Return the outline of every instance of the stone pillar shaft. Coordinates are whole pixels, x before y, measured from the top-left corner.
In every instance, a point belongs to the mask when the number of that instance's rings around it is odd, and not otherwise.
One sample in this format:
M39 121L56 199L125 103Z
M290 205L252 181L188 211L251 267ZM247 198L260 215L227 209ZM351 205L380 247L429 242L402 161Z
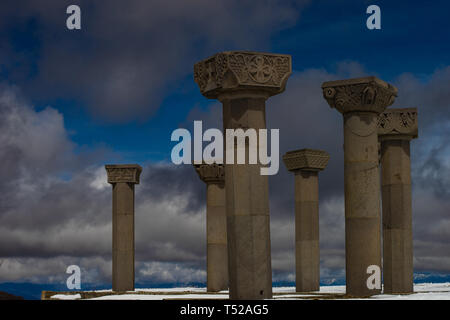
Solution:
M320 265L319 242L319 213L318 190L318 172L306 171L299 171L295 173L295 232L296 254L295 258L296 266L296 292L318 291L320 288L319 279L320 281Z
M413 293L413 252L412 219L411 178L410 149L410 140L416 138L418 133L417 118L417 109L412 107L407 109L389 109L379 116L378 132L381 143L382 190L383 220L383 265L384 293Z
M381 247L380 186L378 160L377 113L364 112L352 112L344 115L344 166L345 188L346 268L347 295L363 296L381 293L380 289L369 289L366 282L368 277L367 268L373 264L381 268Z
M325 152L320 150L302 149L303 150L291 151L283 155L283 160L288 170L295 174L295 246L296 250L295 254L296 270L296 292L307 292L320 290L320 262L319 239L319 199L318 172L326 167L330 156Z
M226 219L226 211L225 188L223 183L209 183L207 186L207 268L207 290L210 292L215 292L228 289L228 261Z
M272 297L272 281L270 235L270 226L268 188L268 177L260 174L261 164L225 164L225 179L227 206L227 225L229 252L230 284L230 299L259 299ZM224 128L228 129L249 128L262 129L266 128L265 117L265 98L240 98L222 100ZM246 148L246 163L248 163L248 148ZM229 149L225 154L234 150Z
M194 165L195 168L201 180L205 182L207 186L207 204L206 213L207 235L207 291L211 293L228 289L228 261L227 238L226 203L224 180L224 169L222 164L219 165L214 163L210 165L206 164Z
M225 176L227 223L228 260L230 299L263 299L272 297L272 278L270 244L270 230L267 176L261 176L260 164L248 164L248 145L246 142L246 164L236 164L236 153L234 164L225 163ZM223 105L223 122L224 134L229 129L266 129L265 110L265 102L269 96L278 94L284 91L287 80L292 71L291 57L287 55L260 53L240 51L219 53L194 65L194 78L198 85L202 94L207 98L220 100ZM232 151L225 146L225 160L227 154Z
M135 241L134 230L134 184L124 183L117 183L113 185L113 291L127 291L134 290L135 269L134 266Z
M381 293L381 264L380 180L378 165L378 133L377 129L378 115L394 102L398 89L375 77L362 78L327 82L322 85L324 97L332 108L336 109L343 114L344 122L344 161L346 257L346 291L348 295L362 297ZM369 284L370 267L375 265L379 272L373 276L379 280Z
M381 149L383 214L383 243L384 289L384 293L408 293L413 292L413 259L412 236L412 208L410 166L409 160L410 152L409 140L388 140L382 142Z
M134 185L139 183L139 178L142 168L137 165L105 165L108 176L108 183L112 184L113 188L113 204L112 202L113 228L112 240L113 246L112 268L113 278L113 291L130 291L134 290L135 271L134 266L135 252L134 247L135 243L134 230L134 204L135 198Z

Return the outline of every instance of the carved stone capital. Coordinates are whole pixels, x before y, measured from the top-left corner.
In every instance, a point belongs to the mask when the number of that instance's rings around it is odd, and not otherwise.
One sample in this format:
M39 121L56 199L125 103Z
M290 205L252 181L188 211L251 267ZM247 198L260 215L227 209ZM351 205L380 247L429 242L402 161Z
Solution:
M222 164L218 164L214 163L215 164L194 164L194 167L201 180L205 182L206 183L224 183L224 167Z
M284 91L288 77L292 72L291 55L263 53L240 51L231 51L219 53L194 65L194 80L198 85L202 94L206 97L212 99L216 99L222 95L243 93L247 95L256 94L262 94L267 97L278 94Z
M400 108L398 109L388 109L379 115L378 120L378 135L381 140L386 139L414 139L418 137L418 117L417 108Z
M283 156L283 160L287 169L294 172L298 170L309 171L320 171L324 169L327 165L330 157L328 153L324 151L319 150L305 149L290 151Z
M354 112L355 111L381 113L389 106L393 104L397 95L397 88L373 76L371 77L350 79L326 82L322 84L323 94L329 105L342 113Z
M104 165L107 172L108 178L108 183L112 184L119 183L130 183L139 184L140 180L140 175L142 171L142 167L136 164L126 164L122 165Z

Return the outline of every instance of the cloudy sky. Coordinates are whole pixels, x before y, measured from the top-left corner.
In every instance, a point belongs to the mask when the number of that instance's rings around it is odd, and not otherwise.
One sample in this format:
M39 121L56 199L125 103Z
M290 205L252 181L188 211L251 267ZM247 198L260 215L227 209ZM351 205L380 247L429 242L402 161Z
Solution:
M178 127L191 128L194 120L204 120L204 127L221 127L221 106L216 101L204 99L193 80L194 63L217 52L228 50L249 50L292 54L294 71L283 94L269 99L267 105L267 126L280 129L280 154L298 148L313 148L327 150L332 155L327 169L320 174L320 216L321 276L324 283L344 281L344 222L342 128L342 116L326 104L320 88L321 82L373 74L397 86L400 93L394 107L417 107L419 111L419 139L412 141L414 265L417 278L431 274L450 275L450 39L449 2L438 0L419 5L410 1L291 0L269 1L233 0L99 1L1 0L0 10L0 282L65 283L67 265L76 264L82 268L82 282L103 285L111 283L111 186L107 184L104 163L140 163L144 168L140 184L136 188L136 282L145 285L166 285L206 281L205 187L190 165L176 166L170 162L171 132ZM294 280L294 239L293 176L281 166L278 175L270 177L270 199L273 278L277 282ZM75 31L66 29L66 7L78 3L82 12L82 30ZM382 30L371 31L366 28L366 8L371 4L379 4L382 15Z

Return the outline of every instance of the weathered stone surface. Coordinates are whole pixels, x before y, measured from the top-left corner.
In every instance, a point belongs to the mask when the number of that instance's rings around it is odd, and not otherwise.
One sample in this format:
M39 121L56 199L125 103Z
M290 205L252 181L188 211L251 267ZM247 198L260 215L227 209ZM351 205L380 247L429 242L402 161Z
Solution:
M125 182L130 183L139 184L139 179L141 171L142 173L142 169L139 165L133 164L125 164L123 165L105 165L108 177L108 183L112 184L121 182Z
M270 254L270 239L268 185L268 177L260 174L261 164L225 164L225 179L227 222L227 232L230 299L257 299L272 298L272 274ZM219 53L194 65L194 78L204 96L211 99L219 99L223 105L223 130L241 128L245 130L249 128L260 129L266 129L265 102L268 97L283 92L288 78L292 71L291 56L285 55L239 51ZM234 151L231 146L226 146L224 155ZM248 160L248 149L245 156Z
M329 158L329 154L324 151L319 150L307 149L300 149L302 150L289 151L283 156L283 160L286 167L289 171L301 170L305 170L314 171L323 170L327 166Z
M272 274L270 254L270 241L268 183L268 176L262 176L260 172L261 164L225 164L225 180L227 211L227 230L228 234L230 299L259 299L272 298ZM246 128L262 129L266 127L265 118L265 98L243 98L241 99L227 99L223 101L223 120L225 129ZM234 150L226 149L225 154ZM248 150L246 150L247 158L248 160Z
M418 137L418 119L417 108L395 108L391 109L388 109L379 115L378 122L378 134L381 139L387 139L392 138L397 140L404 136L405 136L405 139L414 139Z
M292 72L291 59L291 55L264 53L241 51L232 51L219 53L194 65L194 79L199 86L201 92L206 98L217 99L221 95L225 93L235 93L239 91L262 91L268 96L274 95L283 92L288 78Z
M323 94L329 105L343 114L344 122L344 160L346 239L346 287L348 295L362 297L380 293L381 289L368 289L367 284L367 268L372 265L381 266L381 240L380 193L378 145L378 115L393 103L397 94L397 88L375 77L368 77L354 79L325 82L322 86Z
M224 171L223 164L201 164L193 165L201 180L207 184L207 252L207 292L215 292L228 289L228 260L227 237L226 199L225 195L224 178Z
M325 151L308 149L287 152L282 158L288 170L295 172L295 240L296 250L295 254L296 268L296 292L305 292L316 291L320 289L320 262L319 239L319 202L318 171L323 170L326 166L330 157Z
M373 76L371 77L359 78L326 82L322 86L324 96L331 108L336 108L339 112L344 113L355 111L371 112L380 113L387 107L393 104L397 95L397 88Z
M134 256L135 252L134 247L134 185L139 183L139 179L142 168L138 165L133 164L129 165L105 165L108 176L108 182L113 185L113 206L112 204L113 218L113 291L127 291L134 290L135 269L134 266Z
M222 164L218 164L214 163L214 164L207 165L209 164L194 164L194 167L200 179L206 183L224 183L224 168Z
M389 109L380 115L378 123L378 129L379 139L381 143L382 191L383 221L383 265L384 293L413 293L413 253L412 220L411 175L410 152L410 140L418 137L417 108L408 108L406 109Z

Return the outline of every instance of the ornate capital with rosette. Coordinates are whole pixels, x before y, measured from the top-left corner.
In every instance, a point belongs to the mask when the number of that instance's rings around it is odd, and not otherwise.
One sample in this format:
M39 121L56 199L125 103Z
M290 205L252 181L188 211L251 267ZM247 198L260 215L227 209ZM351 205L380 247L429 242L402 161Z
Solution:
M216 99L222 94L241 92L264 93L267 97L281 93L285 90L286 82L292 71L291 55L263 53L240 51L231 51L219 53L194 65L194 80L198 85L202 94L207 98Z
M108 183L112 184L119 183L130 183L139 184L140 180L140 175L142 171L142 167L136 164L126 164L122 165L104 165L107 172L108 179Z
M328 153L324 151L319 150L307 149L300 149L302 150L289 151L283 156L283 160L287 169L290 171L304 170L305 171L319 171L324 169L327 165L330 157Z
M389 106L393 104L397 95L397 88L373 76L371 77L351 79L326 82L322 84L323 94L329 105L342 113L346 113L356 111L381 113Z
M381 113L378 118L378 134L381 139L398 138L404 137L408 139L414 139L418 137L418 117L417 108L406 108L398 109L392 108L394 109L388 109Z
M205 182L206 183L224 183L224 166L221 164L212 163L214 164L194 164L194 167L201 180Z

